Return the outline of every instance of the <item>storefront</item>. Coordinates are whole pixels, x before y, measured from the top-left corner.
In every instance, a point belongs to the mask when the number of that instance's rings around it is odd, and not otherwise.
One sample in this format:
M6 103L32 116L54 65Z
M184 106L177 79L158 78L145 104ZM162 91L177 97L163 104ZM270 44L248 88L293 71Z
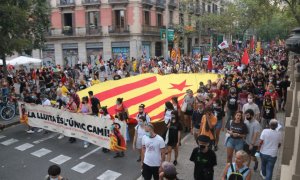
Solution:
M63 63L64 67L71 67L75 66L78 62L79 61L78 54L78 44L76 43L70 43L66 44L62 44L63 54Z
M118 60L122 58L124 60L130 59L130 48L129 41L124 41L126 42L112 42L112 58L114 59L118 59Z
M101 42L94 42L90 43L86 43L87 60L87 63L92 65L92 67L93 67L98 64L99 64L99 61L102 57L103 59L103 43Z
M42 59L43 57L42 65L45 67L51 67L55 66L55 51L54 44L48 44L44 45L47 46L43 49L42 54Z

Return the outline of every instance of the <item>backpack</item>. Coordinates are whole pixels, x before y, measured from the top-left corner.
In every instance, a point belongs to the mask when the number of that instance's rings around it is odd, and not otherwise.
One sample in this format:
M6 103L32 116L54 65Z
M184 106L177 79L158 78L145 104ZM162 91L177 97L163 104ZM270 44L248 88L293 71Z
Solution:
M243 175L244 174L250 169L248 168L244 169L242 172L234 171L234 168L232 163L230 164L231 168L231 173L228 178L228 180L244 180Z

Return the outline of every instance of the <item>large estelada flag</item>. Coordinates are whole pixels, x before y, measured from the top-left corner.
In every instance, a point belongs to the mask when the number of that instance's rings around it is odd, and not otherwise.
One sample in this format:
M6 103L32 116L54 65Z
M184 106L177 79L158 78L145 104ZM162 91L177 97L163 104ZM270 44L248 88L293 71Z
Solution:
M145 110L151 118L151 121L158 121L164 118L165 102L170 101L173 96L177 96L180 103L181 104L187 89L191 89L195 93L199 87L199 84L201 81L206 84L209 79L213 81L217 80L217 74L204 73L194 74L176 74L164 75L152 74L148 73L130 77L114 81L114 80L104 82L93 86L78 92L79 97L88 96L88 91L92 91L96 97L100 99L101 106L107 106L110 114L115 115L116 99L120 97L123 98L123 103L128 109L130 118L135 118L138 112L138 106L141 104L145 104Z

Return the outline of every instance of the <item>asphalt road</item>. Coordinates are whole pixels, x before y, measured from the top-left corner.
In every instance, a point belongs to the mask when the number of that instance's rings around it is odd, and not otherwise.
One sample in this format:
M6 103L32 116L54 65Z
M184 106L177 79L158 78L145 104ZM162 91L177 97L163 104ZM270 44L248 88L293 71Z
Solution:
M121 180L136 180L141 175L140 164L136 160L138 157L138 153L133 151L130 143L124 158L113 158L114 154L113 152L103 153L101 148L91 144L87 149L83 149L83 142L80 140L73 144L69 144L67 136L60 140L57 139L58 135L57 133L50 133L46 134L42 133L27 134L25 131L26 127L20 124L8 128L1 132L0 133L0 180L43 180L47 174L47 170L49 166L56 163L61 165L62 171L62 175L70 180L113 180L117 178Z

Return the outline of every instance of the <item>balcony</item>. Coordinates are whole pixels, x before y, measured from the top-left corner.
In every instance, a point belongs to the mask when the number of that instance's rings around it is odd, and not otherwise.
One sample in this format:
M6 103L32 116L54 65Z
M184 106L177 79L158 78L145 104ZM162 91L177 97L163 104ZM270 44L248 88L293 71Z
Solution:
M178 1L176 0L169 0L169 4L168 4L170 8L175 9L178 5Z
M117 34L115 35L120 34L129 34L130 30L129 32L129 25L124 25L126 26L121 27L123 26L109 26L109 33L112 34Z
M89 35L101 35L102 33L102 26L88 25L86 25L86 34Z
M68 7L75 7L75 0L58 0L57 3L57 7L61 8Z
M82 0L82 5L85 6L97 6L101 4L101 0Z
M156 7L161 9L165 9L165 0L157 0L156 3Z
M142 31L144 34L148 34L153 35L154 34L159 35L160 31L160 28L158 26L154 26L144 25L142 27Z
M142 3L145 5L151 6L155 5L155 0L142 0Z
M129 0L108 0L108 3L113 4L120 4L129 3Z
M74 34L74 32L73 27L69 26L64 26L62 30L62 34L68 36L73 36Z

